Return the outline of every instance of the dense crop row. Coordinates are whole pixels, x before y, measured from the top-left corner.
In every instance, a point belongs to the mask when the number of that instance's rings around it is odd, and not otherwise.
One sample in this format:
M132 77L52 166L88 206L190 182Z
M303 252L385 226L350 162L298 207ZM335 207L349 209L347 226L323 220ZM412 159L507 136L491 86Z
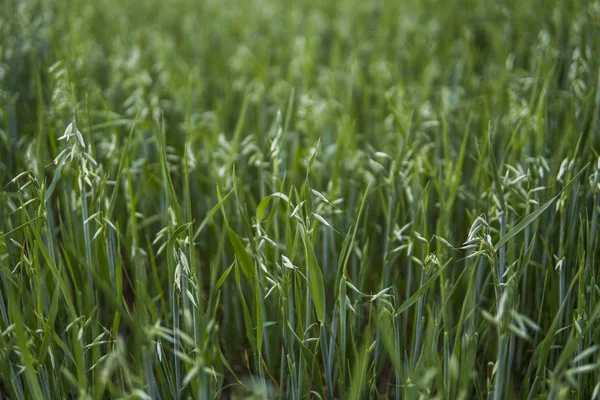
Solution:
M600 1L477 0L201 1L181 0L149 1L3 0L0 13L0 394L12 399L105 398L235 398L344 399L597 398L600 391L600 276L599 262L600 160Z

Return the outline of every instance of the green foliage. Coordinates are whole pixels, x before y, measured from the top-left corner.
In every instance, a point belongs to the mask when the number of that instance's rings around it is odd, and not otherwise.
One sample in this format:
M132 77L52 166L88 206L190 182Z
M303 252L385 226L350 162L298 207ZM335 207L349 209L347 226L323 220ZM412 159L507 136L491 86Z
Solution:
M380 399L543 399L600 398L600 291L598 281L600 182L600 1L429 0L319 1L230 0L106 1L4 0L0 10L0 396L13 399L106 398L177 399L261 398Z

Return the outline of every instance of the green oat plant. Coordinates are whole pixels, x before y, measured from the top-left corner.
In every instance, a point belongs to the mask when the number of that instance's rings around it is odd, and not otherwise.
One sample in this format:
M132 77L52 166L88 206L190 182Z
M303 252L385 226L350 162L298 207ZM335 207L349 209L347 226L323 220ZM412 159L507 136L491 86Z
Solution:
M145 1L3 0L0 13L0 395L12 399L582 399L600 399L600 242L600 0L554 0L404 0L400 1L150 0Z

